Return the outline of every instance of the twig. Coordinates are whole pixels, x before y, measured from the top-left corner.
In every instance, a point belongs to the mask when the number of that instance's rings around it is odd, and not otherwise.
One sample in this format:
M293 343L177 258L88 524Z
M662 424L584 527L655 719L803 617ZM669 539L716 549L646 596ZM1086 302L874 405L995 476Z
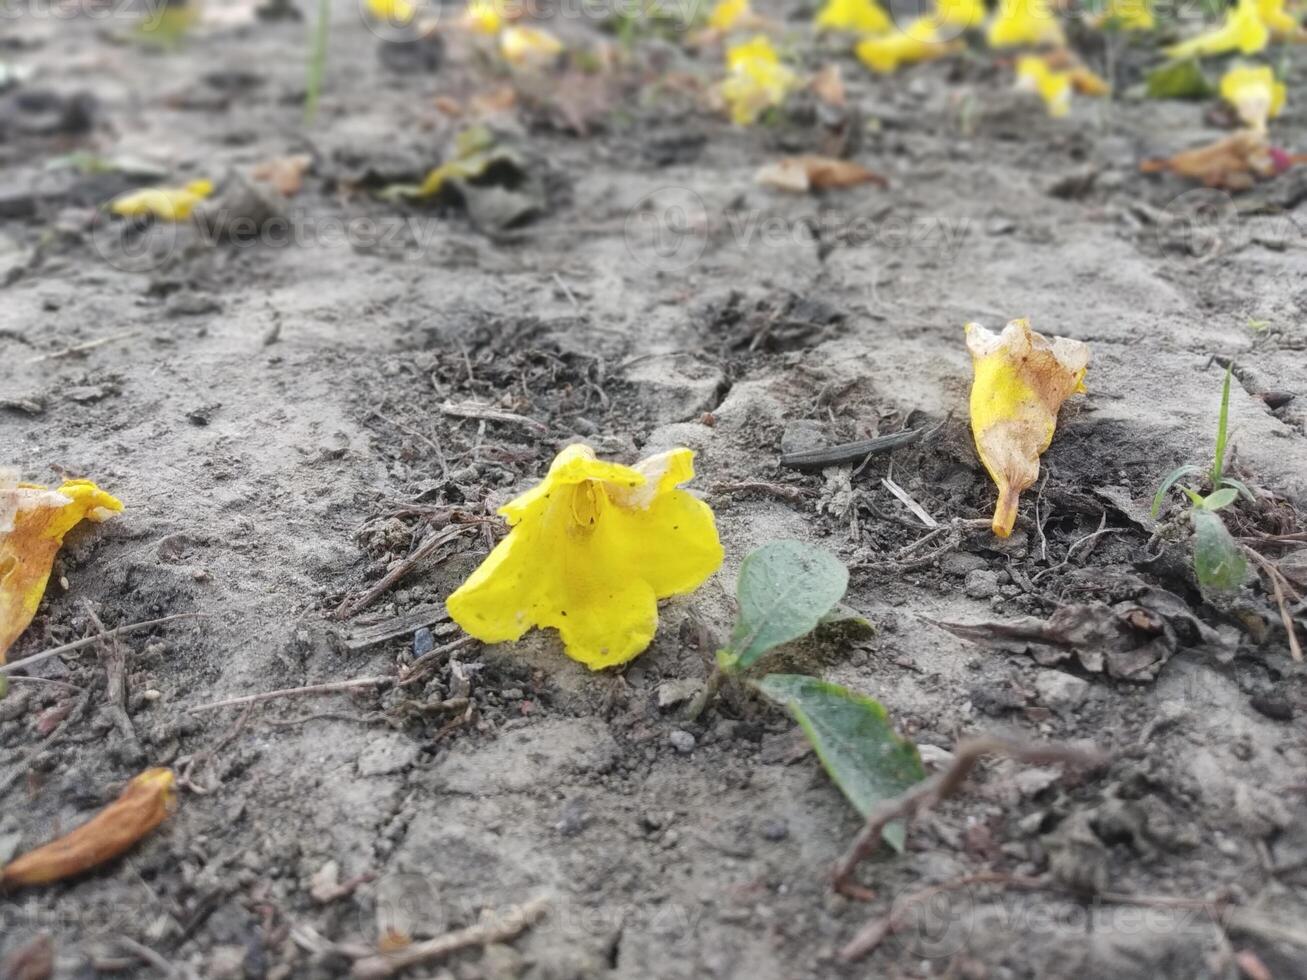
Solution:
M520 425L531 429L539 434L549 433L549 426L534 419L518 414L471 402L455 403L447 401L440 406L440 411L444 414L454 417L490 421Z
M1101 518L1099 528L1095 531L1085 535L1075 541L1069 546L1064 560L1057 565L1042 569L1031 577L1032 584L1038 582L1043 576L1059 570L1065 567L1070 563L1071 559L1077 548L1084 544L1091 542L1104 535L1124 532L1127 528L1106 528L1106 511L1104 511Z
M1284 587L1289 583L1283 581L1283 575L1276 566L1250 547L1244 545L1244 549L1262 568L1271 582L1282 622L1287 634L1293 660L1303 662L1303 651L1296 634L1295 624L1289 609Z
M115 636L111 638L89 600L83 599L82 606L103 641L100 658L106 672L106 700L108 709L123 738L130 743L137 744L137 736L126 710L127 698L125 671L125 658Z
M781 466L797 469L821 469L833 466L859 464L871 455L885 452L921 441L928 434L933 434L940 426L910 429L871 439L836 445L821 449L784 454L779 459Z
M996 736L985 736L963 741L956 747L949 767L931 778L918 782L898 796L879 805L868 814L865 825L834 870L832 880L834 889L844 894L856 891L852 878L858 864L878 849L884 828L893 820L908 820L958 791L980 759L988 755L1002 755L1032 765L1064 764L1097 767L1108 760L1106 754L1053 743L1026 743Z
M376 583L352 601L348 597L332 612L331 617L338 620L347 619L364 609L394 585L416 565L442 545L472 529L475 525L455 525L428 536L412 553Z
M140 332L133 330L68 347L58 351L29 358L26 363L31 364L73 356L113 343L132 338Z
M177 784L199 795L207 795L217 789L221 782L221 777L214 785L205 787L196 784L193 777L196 767L208 765L214 756L233 742L246 725L254 709L254 704L248 704L237 721L215 744L183 761L179 760L180 771Z
M580 305L572 291L567 285L558 272L551 274L554 281L565 295L573 307L579 312L581 308Z
M927 528L934 529L940 526L938 521L932 516L904 489L888 475L881 479L882 485L912 512Z
M760 481L746 481L733 483L718 483L711 486L714 493L734 493L762 492L792 502L800 502L806 497L815 496L815 492L808 488L794 487Z
M9 673L55 657L83 649L98 642L103 636L97 634L34 654L0 666L0 674ZM207 617L206 613L192 612L176 614L153 620L143 621L113 629L104 634L110 638L188 618Z
M198 705L191 708L191 712L201 712L226 707L257 703L288 697L331 694L353 689L369 687L378 687L393 682L394 678L390 676L376 676L272 691L249 695Z
M149 947L123 935L118 935L116 939L118 945L136 957L157 969L166 977L174 977L176 972L172 965L160 954Z
M475 637L465 636L439 647L431 650L417 658L402 674L399 682L400 686L406 686L412 684L426 676L427 668L440 660L469 645L476 641Z
M418 430L404 424L384 414L373 408L372 415L395 428L412 436L424 442L433 449L441 469L441 482L447 482L449 478L449 467L442 447L439 442Z
M548 908L548 901L543 898L536 898L502 916L497 916L472 926L452 932L435 939L413 944L391 953L372 955L359 959L354 963L351 975L357 980L381 980L412 966L428 963L464 949L505 942L516 937L544 916Z

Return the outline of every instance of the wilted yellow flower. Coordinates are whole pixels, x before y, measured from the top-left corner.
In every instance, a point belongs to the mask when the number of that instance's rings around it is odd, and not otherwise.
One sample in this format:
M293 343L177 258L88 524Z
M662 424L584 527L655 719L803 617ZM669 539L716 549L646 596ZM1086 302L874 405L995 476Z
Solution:
M721 84L720 92L730 108L733 122L738 125L751 125L764 110L781 104L798 83L798 77L791 69L781 63L769 40L764 35L758 35L748 41L733 45L726 52L728 76Z
M491 36L497 34L503 25L504 19L495 0L469 0L460 22L462 26L475 33Z
M387 24L400 26L409 24L414 20L417 10L415 4L409 0L366 0L366 9L372 17Z
M549 62L562 52L564 44L555 36L546 30L527 26L513 25L504 28L500 36L500 49L503 56L510 64L518 67Z
M708 16L708 28L719 31L726 31L734 26L743 18L749 17L752 13L749 0L718 0Z
M1293 36L1300 33L1301 26L1297 18L1285 10L1286 0L1257 0L1257 7L1259 16L1263 24L1276 36Z
M1056 336L1051 340L1033 331L1025 318L1009 322L999 335L974 322L966 325L966 341L973 359L974 378L970 399L970 416L979 457L1000 491L992 525L997 536L1008 537L1015 524L1020 493L1037 482L1040 456L1052 442L1059 408L1069 395L1082 391L1090 353L1086 343Z
M480 566L446 601L450 617L471 635L487 643L514 641L534 627L558 629L568 655L595 670L627 662L647 648L657 628L657 599L696 590L721 563L723 554L710 508L677 486L693 478L692 451L682 448L655 455L632 467L598 460L587 445L571 445L558 454L543 482L499 509L512 528Z
M1237 50L1245 54L1255 53L1265 48L1270 39L1270 32L1259 10L1258 0L1241 0L1236 8L1228 12L1221 26L1166 49L1167 56L1173 59L1180 59L1221 54Z
M890 18L884 9L874 0L826 0L825 4L817 14L814 22L816 29L823 30L845 31L862 35L875 35L887 32L892 26Z
M212 194L214 187L212 181L201 179L189 183L182 187L149 188L122 194L109 203L109 209L112 213L125 217L152 217L158 221L177 222L186 220L199 202Z
M984 20L986 12L983 0L936 0L936 18L940 24L968 29L979 26Z
M56 491L27 483L0 492L3 502L0 511L7 515L5 527L0 527L0 664L4 661L6 652L28 626L35 615L47 584L54 560L66 533L83 520L102 522L123 509L122 503L87 480L68 480Z
M1265 131L1268 119L1279 115L1285 102L1286 86L1275 79L1272 69L1268 66L1237 65L1229 69L1221 79L1220 92L1223 99L1234 107L1245 124L1260 132Z
M1100 15L1093 20L1097 27L1113 22L1121 31L1145 31L1154 29L1156 22L1149 0L1108 0Z
M1064 36L1060 22L1046 0L999 0L999 6L987 32L987 41L991 47L1000 48L1047 44L1060 45L1064 43Z
M940 37L939 22L933 17L923 17L912 22L903 29L881 37L865 38L855 48L855 53L866 66L877 73L891 73L902 65L916 63L940 58L961 49L961 42L947 42Z
M1044 101L1050 116L1060 117L1069 113L1072 88L1072 81L1069 73L1053 70L1043 57L1028 55L1018 59L1016 67L1017 83L1018 89L1036 94Z

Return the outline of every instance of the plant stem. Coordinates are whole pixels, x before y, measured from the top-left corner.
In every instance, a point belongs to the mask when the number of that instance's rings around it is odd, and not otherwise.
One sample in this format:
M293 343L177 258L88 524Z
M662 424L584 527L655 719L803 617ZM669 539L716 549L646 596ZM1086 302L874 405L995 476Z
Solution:
M726 675L719 665L715 665L712 672L707 678L704 686L692 701L686 711L686 720L695 721L701 716L711 702L715 698Z
M306 125L312 123L316 115L322 85L325 75L329 30L330 0L319 0L317 18L312 37L307 71L304 121Z

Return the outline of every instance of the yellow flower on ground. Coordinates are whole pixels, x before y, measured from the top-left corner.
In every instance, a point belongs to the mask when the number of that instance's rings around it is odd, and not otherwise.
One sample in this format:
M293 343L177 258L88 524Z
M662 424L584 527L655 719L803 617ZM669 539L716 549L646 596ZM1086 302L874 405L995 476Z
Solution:
M1050 340L1031 330L1028 320L1021 319L1010 321L999 335L974 322L966 325L966 342L972 356L974 376L970 399L972 431L981 461L1000 491L992 525L996 535L1008 538L1015 524L1020 493L1034 484L1039 476L1039 456L1051 445L1060 406L1071 394L1084 391L1083 382L1091 352L1084 342L1058 337Z
M30 484L0 490L0 513L6 515L0 527L0 664L4 661L6 652L28 626L36 613L45 590L55 557L67 533L84 519L99 523L124 509L122 503L87 480L68 480L57 491Z
M469 0L460 22L463 27L475 33L491 36L497 34L503 25L504 19L495 0Z
M733 45L726 52L728 76L720 85L721 95L730 108L733 122L738 125L751 125L765 109L781 104L789 93L799 84L798 76L789 68L781 63L769 40L764 35L758 35L748 41Z
M967 29L977 27L985 20L986 10L983 0L936 0L936 20L943 25L949 25Z
M893 72L902 65L927 61L943 57L961 49L961 42L947 42L940 37L938 21L932 17L923 17L912 22L903 29L882 37L866 38L855 47L856 56L871 70L883 74Z
M1221 26L1166 49L1167 56L1173 59L1180 59L1221 54L1237 50L1245 54L1253 54L1265 48L1270 39L1270 33L1258 8L1258 0L1241 0L1236 8L1228 12Z
M651 457L632 467L599 460L587 445L571 445L556 456L544 481L499 509L510 525L510 532L447 601L449 616L468 633L488 644L516 640L532 628L557 628L569 656L595 670L624 663L648 648L657 627L657 599L693 591L719 567L723 556L711 510L704 502L677 487L694 477L692 450L680 448Z
M546 63L552 60L563 51L563 43L555 36L546 30L527 26L514 25L504 28L500 36L500 49L503 56L511 65L519 67Z
M891 29L892 23L888 14L875 0L827 0L816 16L814 25L819 30L845 31L865 36L883 34Z
M1121 30L1130 32L1151 30L1155 28L1156 22L1149 0L1108 0L1101 14L1093 20L1095 25L1100 27L1112 22Z
M366 0L366 8L369 14L375 19L390 25L407 25L413 21L417 12L415 4L409 0Z
M200 179L179 187L148 188L123 194L109 202L109 210L114 214L125 217L152 217L157 220L167 222L185 221L199 202L212 194L214 187L210 180Z
M1235 108L1244 123L1260 133L1265 131L1268 119L1279 115L1285 102L1286 86L1275 79L1272 69L1268 66L1237 65L1229 69L1221 79L1220 92L1223 99Z
M987 32L987 42L993 48L1003 48L1047 44L1064 45L1064 36L1060 22L1046 0L999 0L999 5Z
M1300 32L1301 26L1299 20L1285 9L1286 0L1257 0L1257 7L1259 16L1263 24L1276 36L1291 36L1296 35Z
M1069 112L1072 88L1072 81L1070 73L1053 70L1043 57L1028 55L1018 59L1016 67L1017 80L1016 84L1018 89L1036 94L1044 101L1050 116L1057 117L1065 116Z
M708 22L708 28L719 31L726 31L734 26L743 18L749 17L752 12L750 7L749 0L718 0L709 15Z

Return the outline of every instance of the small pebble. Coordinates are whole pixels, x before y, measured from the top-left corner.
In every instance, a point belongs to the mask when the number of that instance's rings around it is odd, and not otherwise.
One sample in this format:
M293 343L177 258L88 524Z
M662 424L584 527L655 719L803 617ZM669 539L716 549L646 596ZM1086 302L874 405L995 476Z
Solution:
M998 594L999 586L996 572L984 569L977 569L966 574L964 590L969 597L977 599L988 599Z
M773 842L778 842L785 839L789 833L788 826L785 821L777 819L766 820L761 826L760 831L764 839Z
M682 754L688 754L692 752L696 745L696 740L694 736L688 732L681 730L675 730L669 735L669 740L675 749Z
M434 649L434 638L431 630L427 627L423 627L414 632L413 643L413 652L416 658L422 656Z

